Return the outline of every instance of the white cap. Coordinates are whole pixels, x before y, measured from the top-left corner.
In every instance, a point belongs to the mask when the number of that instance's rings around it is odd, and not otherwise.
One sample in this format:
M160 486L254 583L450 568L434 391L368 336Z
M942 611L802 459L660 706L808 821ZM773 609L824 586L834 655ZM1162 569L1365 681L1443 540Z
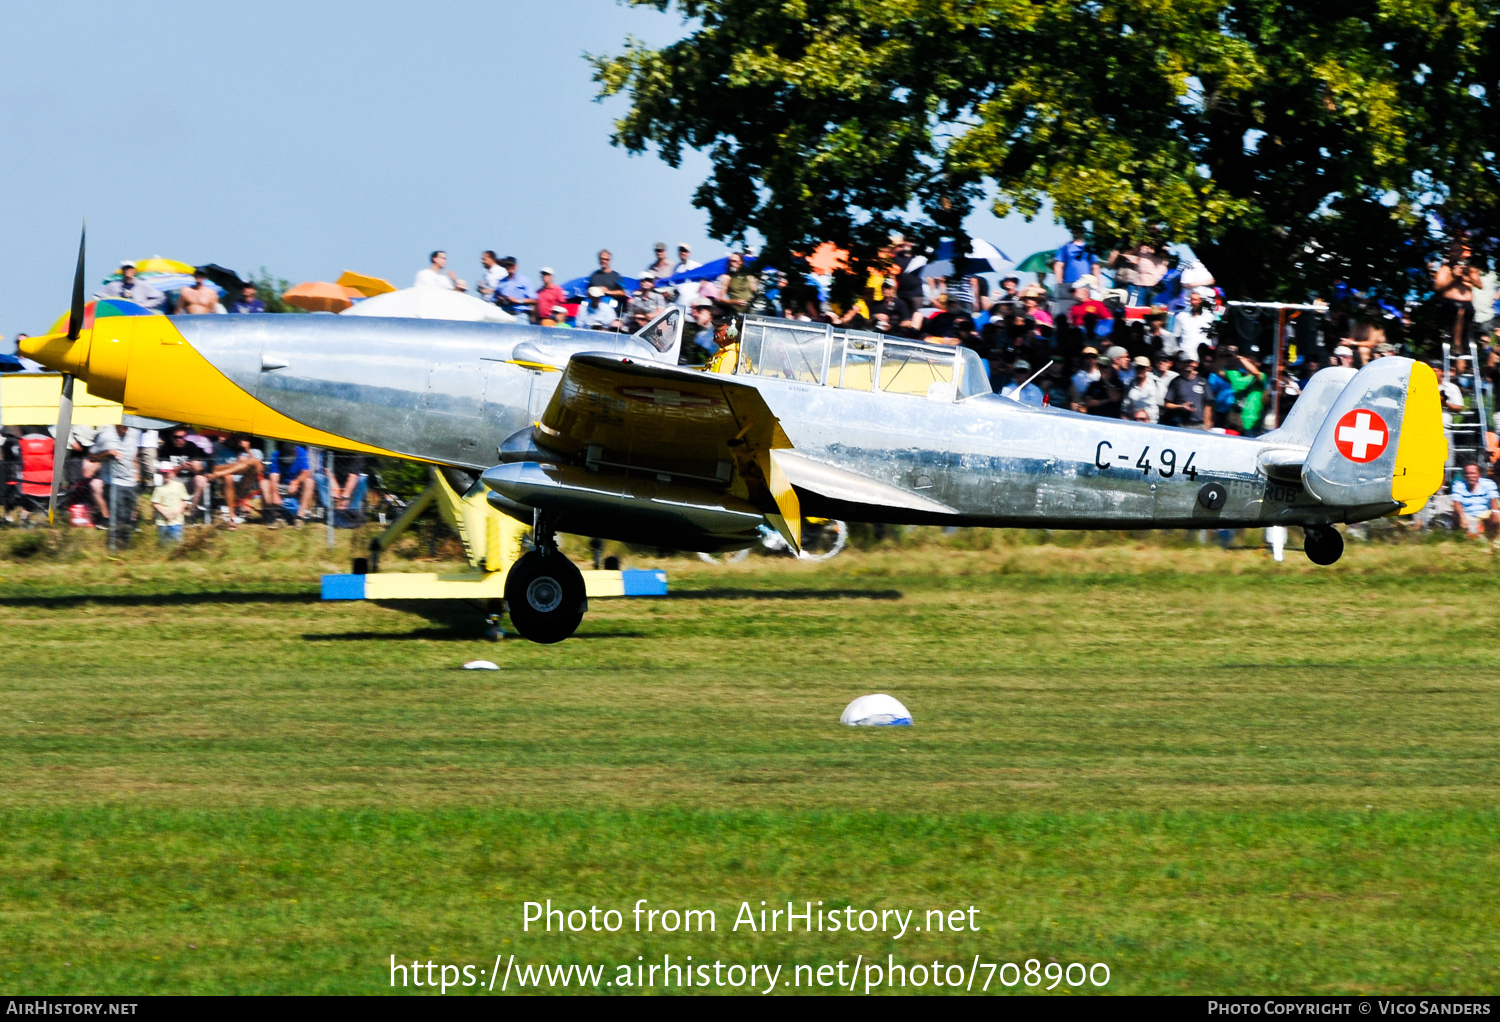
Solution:
M538 272L542 274L553 275L555 271L550 267L543 266Z
M679 243L678 248L680 250L692 251L692 246L684 241L683 243Z
M1216 297L1216 293L1212 288L1204 286L1195 287L1193 292L1201 297L1208 299Z

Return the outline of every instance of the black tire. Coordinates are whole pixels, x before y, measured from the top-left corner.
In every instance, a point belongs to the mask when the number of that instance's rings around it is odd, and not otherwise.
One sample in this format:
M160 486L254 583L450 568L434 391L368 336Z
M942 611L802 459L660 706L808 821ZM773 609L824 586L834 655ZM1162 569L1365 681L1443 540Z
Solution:
M545 555L537 551L527 552L511 566L505 582L505 596L512 624L522 637L541 644L554 644L571 636L580 624L587 609L586 590L581 570L555 549Z
M1332 565L1340 559L1344 550L1344 541L1342 535L1331 526L1313 526L1304 529L1304 551L1309 559L1315 564L1322 566Z

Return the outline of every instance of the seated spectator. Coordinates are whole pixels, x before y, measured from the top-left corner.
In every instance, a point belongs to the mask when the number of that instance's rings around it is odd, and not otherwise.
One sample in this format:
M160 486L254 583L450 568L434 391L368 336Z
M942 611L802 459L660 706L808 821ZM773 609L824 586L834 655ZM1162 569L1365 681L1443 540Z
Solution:
M1001 280L999 292L991 303L991 309L1002 315L1012 314L1019 309L1024 293L1020 287L1019 277L1007 276ZM1039 288L1041 295L1045 298L1045 290Z
M561 287L554 282L554 270L550 267L544 267L540 269L541 287L537 292L535 310L540 320L552 319L554 323L542 325L557 325L554 311L557 307L566 305L566 296ZM566 319L566 310L564 310L564 319Z
M273 446L266 480L263 484L264 516L268 524L276 525L275 512L279 510L290 524L300 524L308 520L311 513L315 483L310 454L306 447L287 443L280 443Z
M1112 418L1119 418L1124 397L1124 390L1113 362L1101 362L1099 366L1099 377L1090 383L1083 395L1083 410L1088 414Z
M700 298L692 311L692 317L684 326L684 332L679 355L679 364L697 365L704 364L718 352L719 348L716 337L717 327L714 318L715 305L712 301Z
M1041 303L1046 297L1045 289L1038 285L1033 285L1020 292L1021 311L1023 315L1029 318L1039 325L1049 327L1054 326L1054 319L1052 315Z
M179 291L179 314L190 315L214 314L220 309L218 291L207 282L205 272L200 268L194 270L194 284Z
M1070 382L1070 395L1069 406L1075 411L1085 411L1084 396L1092 383L1100 379L1101 374L1097 349L1090 347L1083 347L1080 357L1080 368L1073 373Z
M579 307L574 324L581 329L608 329L617 328L620 321L620 309L614 297L607 295L601 287L590 287L586 298Z
M153 311L161 311L167 299L164 293L147 284L136 279L136 268L133 262L127 261L120 264L121 279L110 283L94 294L94 298L113 297L124 298Z
M1162 378L1153 374L1151 360L1145 356L1137 356L1133 361L1132 372L1121 406L1121 418L1142 422L1158 422L1165 393L1166 385Z
M655 288L656 282L655 276L649 273L641 278L639 287L632 296L627 307L627 313L633 319L639 314L644 314L647 322L665 308L667 303L665 297Z
M1159 353L1171 359L1186 351L1182 348L1180 338L1166 330L1166 314L1164 310L1154 310L1145 316L1145 333L1142 341L1147 350Z
M1043 407L1046 402L1044 392L1034 383L1028 382L1032 372L1031 364L1023 359L1017 359L1012 367L1012 381L1001 389L1001 396L1012 398L1022 404L1035 407Z
M258 295L258 291L255 285L247 282L242 289L240 297L230 305L228 311L232 314L258 314L267 312L265 304Z
M562 328L572 328L568 318L568 311L566 306L559 303L552 306L549 313L541 319L540 325Z
M363 523L363 506L368 487L368 459L366 455L338 452L332 455L333 464L331 474L325 462L324 471L317 477L317 486L325 507L334 515L336 527L351 527Z
M1440 393L1443 407L1442 420L1445 427L1452 427L1455 415L1460 414L1465 410L1465 402L1463 392L1454 379L1454 375L1451 369L1445 369L1441 362L1435 362L1431 365L1439 374L1442 381L1440 385Z
M157 527L158 542L162 544L174 544L181 541L184 523L188 507L188 494L186 488L176 477L176 467L170 463L163 463L158 467L163 481L152 490L151 501Z
M187 427L179 426L170 430L159 446L157 454L157 465L169 464L173 466L177 479L188 492L192 508L198 509L207 507L209 481L208 468L211 463L212 450L207 451L191 439Z
M853 330L863 330L867 328L872 319L871 306L875 303L874 292L867 286L844 314L834 317L835 325L845 326Z
M920 336L923 340L933 343L956 343L960 314L948 309L949 297L946 293L940 292L934 298L935 312L920 319L918 326Z
M1482 530L1493 541L1500 533L1500 490L1493 479L1481 476L1480 468L1476 463L1470 462L1464 466L1462 475L1454 480L1451 488L1454 512L1458 526L1471 538L1477 538Z
M215 445L214 466L209 477L222 483L225 497L224 515L227 527L232 530L245 522L240 512L243 505L261 493L261 480L264 464L264 454L253 446L253 440L248 436L236 435L226 444Z
M1074 304L1068 309L1067 316L1069 324L1075 328L1091 331L1097 331L1100 324L1112 326L1114 317L1111 309L1102 302L1091 297L1091 291L1096 282L1093 277L1084 277L1074 282ZM1088 317L1093 317L1092 323Z

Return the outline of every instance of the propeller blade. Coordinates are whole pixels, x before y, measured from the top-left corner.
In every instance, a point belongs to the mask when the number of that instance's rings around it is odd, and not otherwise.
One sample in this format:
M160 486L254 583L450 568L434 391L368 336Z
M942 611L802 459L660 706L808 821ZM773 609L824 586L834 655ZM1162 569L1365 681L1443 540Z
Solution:
M55 442L52 481L48 509L48 525L54 524L58 495L65 481L65 461L70 439L73 408L73 399L74 377L70 374L63 374Z
M70 341L77 341L84 323L85 311L85 258L86 220L81 232L79 249L74 281L68 332L67 336Z

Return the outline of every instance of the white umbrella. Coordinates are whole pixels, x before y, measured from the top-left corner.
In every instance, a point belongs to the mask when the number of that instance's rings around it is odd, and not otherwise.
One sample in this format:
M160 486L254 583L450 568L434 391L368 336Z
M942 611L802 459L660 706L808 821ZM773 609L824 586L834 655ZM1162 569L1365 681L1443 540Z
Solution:
M969 275L983 273L999 273L1013 265L1009 257L990 242L975 238L971 240L971 248L963 264L963 272ZM956 272L953 259L955 244L949 240L939 245L933 262L922 270L922 277L948 277Z
M516 320L515 316L492 304L463 293L435 287L413 287L374 296L358 302L339 314L349 316L359 316L509 323Z

